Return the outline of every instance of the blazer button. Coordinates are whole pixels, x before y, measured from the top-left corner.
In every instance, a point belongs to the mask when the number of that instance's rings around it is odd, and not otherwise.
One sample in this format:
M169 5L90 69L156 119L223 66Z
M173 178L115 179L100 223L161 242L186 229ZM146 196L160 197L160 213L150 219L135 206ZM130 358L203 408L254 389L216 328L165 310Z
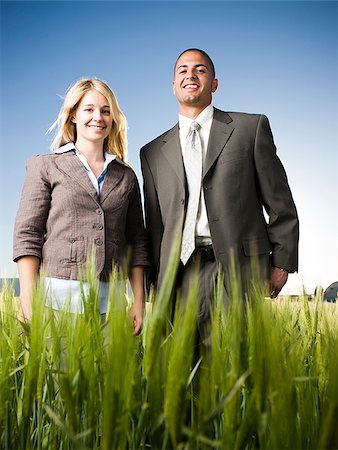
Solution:
M98 208L98 210L97 208L95 212L97 213L95 214L102 215L102 210Z
M94 241L96 245L101 246L103 243L102 239L98 238L96 239L94 240L96 241Z
M183 199L181 199L181 204L184 205L185 204L185 200Z

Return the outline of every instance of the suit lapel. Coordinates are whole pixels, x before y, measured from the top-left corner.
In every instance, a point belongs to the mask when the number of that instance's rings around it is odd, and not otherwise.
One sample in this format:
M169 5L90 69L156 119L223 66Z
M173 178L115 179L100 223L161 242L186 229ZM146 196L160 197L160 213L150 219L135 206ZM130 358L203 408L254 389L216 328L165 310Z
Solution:
M56 165L73 180L79 184L82 188L86 190L91 197L97 202L98 201L97 194L96 190L89 178L83 165L77 156L72 152L67 152L56 157Z
M163 138L163 145L161 151L172 167L183 186L185 185L185 176L182 155L179 138L179 129L177 123Z
M121 164L123 163L119 163L116 160L109 163L105 177L100 197L100 203L102 204L107 197L111 192L120 182L123 177L124 173L124 170L120 170L122 169Z
M234 129L235 128L229 124L233 121L228 114L219 110L215 108L213 120L210 132L210 134L203 171L203 178L208 173L229 139Z
M206 157L203 169L203 179L209 171L217 159L219 155L228 141L234 129L235 128L231 125L232 119L228 114L215 108L214 109L214 115L210 133ZM182 155L179 138L179 128L177 123L170 131L163 136L163 145L161 149L163 154L170 164L184 187L185 184L185 176Z

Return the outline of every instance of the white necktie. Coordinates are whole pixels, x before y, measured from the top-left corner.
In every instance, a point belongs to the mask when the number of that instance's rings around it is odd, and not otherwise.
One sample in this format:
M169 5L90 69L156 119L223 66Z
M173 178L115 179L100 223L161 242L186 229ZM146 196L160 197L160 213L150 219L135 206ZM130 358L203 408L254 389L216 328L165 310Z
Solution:
M198 209L201 192L202 166L202 149L199 131L201 127L197 122L192 122L188 135L186 147L183 153L183 159L187 178L189 194L189 198L182 238L181 259L182 263L185 265L189 259L195 248L195 233Z

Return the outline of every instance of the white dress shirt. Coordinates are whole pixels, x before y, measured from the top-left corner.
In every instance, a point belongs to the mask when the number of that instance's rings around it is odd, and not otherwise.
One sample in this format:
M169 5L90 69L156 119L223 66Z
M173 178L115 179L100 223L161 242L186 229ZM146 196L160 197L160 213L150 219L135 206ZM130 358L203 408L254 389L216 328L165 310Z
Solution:
M207 150L214 111L213 105L208 105L194 120L183 115L179 114L179 135L182 152L184 154L187 139L192 121L198 122L201 127L199 131L202 148L202 164L204 164ZM204 245L211 244L211 237L206 208L203 190L201 188L201 193L195 231L196 241L196 245Z

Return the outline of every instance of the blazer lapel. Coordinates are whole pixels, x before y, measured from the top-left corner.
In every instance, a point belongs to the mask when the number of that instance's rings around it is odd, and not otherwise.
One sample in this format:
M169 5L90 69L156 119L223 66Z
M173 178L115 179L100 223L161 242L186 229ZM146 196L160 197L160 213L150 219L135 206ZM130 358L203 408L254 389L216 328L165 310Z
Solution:
M100 203L102 204L107 197L115 187L119 184L122 179L124 175L124 170L122 170L121 163L115 160L109 163L105 177L102 189L100 196Z
M161 151L172 167L183 186L185 185L185 177L183 161L179 138L179 129L177 123L163 138L163 145Z
M86 190L91 197L98 203L98 199L96 190L89 178L83 165L76 155L72 152L68 152L57 156L56 159L56 164L60 170L67 174L70 178L79 184L82 188Z
M215 108L213 120L210 132L210 134L203 171L203 178L207 174L223 149L230 137L234 129L230 124L232 121L231 117L226 113L219 110Z

